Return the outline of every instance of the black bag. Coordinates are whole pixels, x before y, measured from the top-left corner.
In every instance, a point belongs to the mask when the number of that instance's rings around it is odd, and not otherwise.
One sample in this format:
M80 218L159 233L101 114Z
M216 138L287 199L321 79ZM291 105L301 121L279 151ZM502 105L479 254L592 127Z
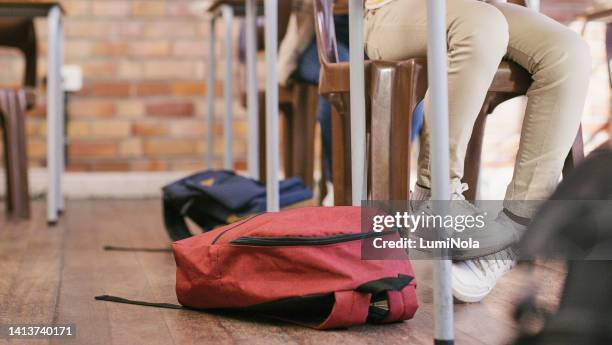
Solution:
M514 344L518 345L569 345L612 344L612 260L580 260L579 253L587 253L595 246L601 250L609 249L612 257L612 210L610 200L612 200L612 152L607 151L590 158L570 174L558 187L550 200L572 200L572 202L551 202L545 203L520 244L525 255L534 255L539 251L542 256L564 254L575 260L568 261L568 272L559 309L555 314L548 316L538 310L531 298L522 304L517 313L517 319L522 320L545 319L545 325L538 334L529 334L524 326L522 334ZM547 243L547 245L536 246L532 243ZM568 250L564 253L559 253L559 248ZM556 253L548 252L551 248L555 248Z
M219 226L225 225L254 214L265 212L266 208L266 190L265 185L258 181L238 175L231 171L203 171L184 178L163 187L163 205L164 221L168 234L174 242L192 236L184 218L187 217L197 224L204 232ZM294 207L305 205L311 201L313 194L298 177L293 177L280 182L279 192L281 208Z

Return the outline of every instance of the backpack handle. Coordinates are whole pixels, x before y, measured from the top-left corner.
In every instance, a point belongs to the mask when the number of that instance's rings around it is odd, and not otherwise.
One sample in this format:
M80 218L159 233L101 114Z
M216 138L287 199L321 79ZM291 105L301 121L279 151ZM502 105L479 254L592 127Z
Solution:
M332 310L326 320L322 323L315 327L315 329L326 329L341 328L364 324L367 319L371 296L373 296L369 293L362 293L351 290L349 291L337 291L334 293L335 301Z
M386 293L389 306L388 314L379 322L386 323L400 321L412 317L418 307L415 302L409 301L416 301L414 289L408 287L413 277L399 274L398 277L386 278L368 282L359 286L355 290L341 291L334 292L335 301L330 314L324 322L315 327L317 329L325 329L346 327L364 324L368 319L372 298L372 296L381 293Z

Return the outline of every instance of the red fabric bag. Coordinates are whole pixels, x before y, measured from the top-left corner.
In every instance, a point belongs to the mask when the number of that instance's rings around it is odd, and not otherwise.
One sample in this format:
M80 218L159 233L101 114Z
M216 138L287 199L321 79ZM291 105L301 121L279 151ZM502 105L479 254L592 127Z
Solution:
M97 296L96 300L178 309L236 309L281 319L317 329L342 328L367 323L388 323L411 319L418 308L415 290L416 284L413 271L407 255L398 258L398 252L394 251L387 260L362 260L362 244L371 243L372 238L380 236L393 241L400 239L397 231L361 232L361 212L359 207L310 207L262 214L192 237L174 243L172 247L177 267L176 292L180 305L129 300L109 295Z
M375 233L361 233L361 216L359 207L312 207L263 214L174 243L173 250L177 266L176 291L179 302L184 306L200 309L235 308L243 309L294 322L318 329L338 328L362 324L366 322L385 323L411 319L418 307L415 291L416 284L413 271L407 256L404 260L361 260L361 239L374 236L399 236L397 232Z

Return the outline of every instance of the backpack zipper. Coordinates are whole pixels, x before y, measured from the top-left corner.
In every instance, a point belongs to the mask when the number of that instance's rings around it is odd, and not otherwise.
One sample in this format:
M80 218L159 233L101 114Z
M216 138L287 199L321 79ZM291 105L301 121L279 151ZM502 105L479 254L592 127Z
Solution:
M396 232L396 230L390 230L377 233L372 232L353 234L345 234L321 237L264 237L252 236L240 237L230 241L229 243L233 245L267 246L310 246L327 245L353 241L388 235Z

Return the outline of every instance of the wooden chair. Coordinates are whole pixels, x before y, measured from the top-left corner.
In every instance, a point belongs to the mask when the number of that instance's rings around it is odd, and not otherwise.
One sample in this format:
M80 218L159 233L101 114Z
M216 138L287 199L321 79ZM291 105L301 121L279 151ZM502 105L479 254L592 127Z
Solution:
M25 117L25 112L35 104L36 73L37 57L35 28L31 19L1 18L0 23L0 46L17 48L23 53L25 60L24 87L16 89L12 88L0 88L0 122L3 132L4 161L6 173L7 213L11 218L26 219L30 217L29 190L28 186Z
M283 119L282 124L283 142L284 146L282 150L285 176L300 176L311 190L314 186L314 175L316 113L318 102L318 86L300 81L292 81L290 86L279 88L279 106ZM266 172L265 127L265 89L258 92L259 134L260 180L265 181ZM291 12L292 1L288 0L278 1L278 31L279 43L281 42L286 32ZM265 47L264 42L264 26L259 24L257 33L258 41L258 50L263 51ZM246 90L242 88L240 98L243 106L247 106ZM241 71L245 70L245 57L240 54Z
M427 73L426 58L412 58L400 62L382 61L365 61L367 105L368 112L366 122L368 141L368 173L369 185L368 196L375 200L407 200L409 196L409 168L410 142L409 137L412 114L419 100L424 97L427 87ZM333 105L332 126L334 185L335 205L351 205L350 139L349 64L338 60L335 32L333 22L333 0L315 0L315 26L319 56L322 64L319 92L328 98ZM531 76L518 64L508 61L502 61L487 95L485 102L476 122L466 155L464 181L471 186L465 197L474 201L477 190L484 130L487 116L501 103L514 97L525 94L531 83ZM583 158L582 137L580 130L565 165L564 173Z

